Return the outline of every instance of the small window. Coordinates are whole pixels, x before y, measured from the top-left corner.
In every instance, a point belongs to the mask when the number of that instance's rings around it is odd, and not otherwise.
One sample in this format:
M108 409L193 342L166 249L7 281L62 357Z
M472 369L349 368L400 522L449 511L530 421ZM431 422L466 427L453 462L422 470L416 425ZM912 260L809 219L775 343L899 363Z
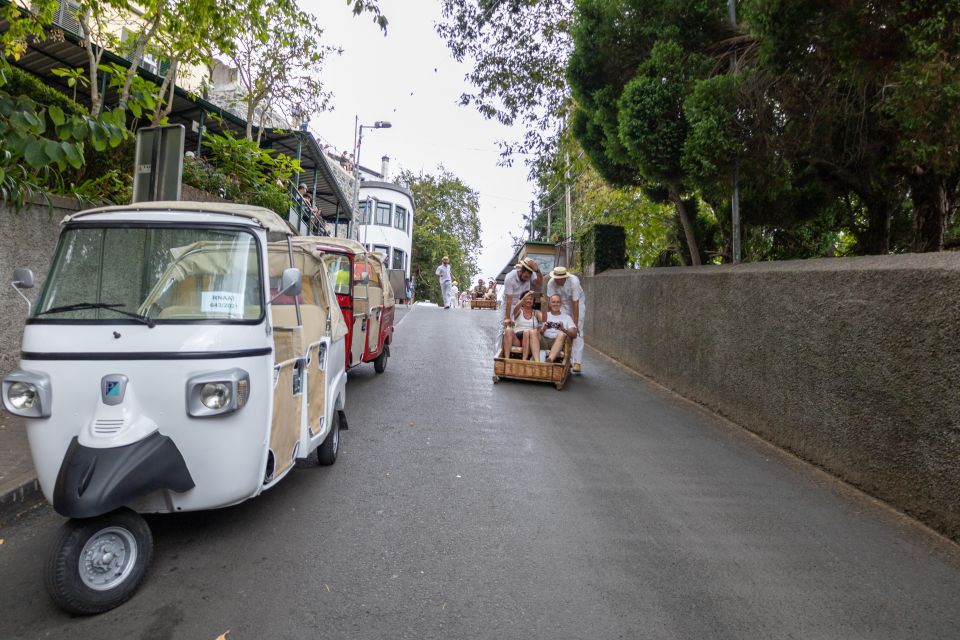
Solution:
M375 223L378 225L387 226L391 226L391 204L387 202L376 202L376 216Z
M388 246L378 245L373 245L372 252L380 253L382 255L385 262L389 259L390 253L390 249Z
M392 269L403 270L405 269L405 255L403 251L395 248L393 251L392 262Z
M406 230L407 214L406 209L400 206L396 206L395 208L394 225L397 229Z
M370 204L368 200L365 200L359 203L359 224L366 225L364 224L369 224L369 204Z

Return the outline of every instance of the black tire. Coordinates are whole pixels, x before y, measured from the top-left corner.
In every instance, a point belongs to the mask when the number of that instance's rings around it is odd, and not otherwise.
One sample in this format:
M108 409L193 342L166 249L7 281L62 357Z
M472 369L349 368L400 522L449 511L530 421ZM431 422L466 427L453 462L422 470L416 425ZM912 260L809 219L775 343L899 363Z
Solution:
M339 447L340 424L338 411L334 411L333 416L331 429L324 441L317 449L317 458L319 466L329 466L334 464L337 458Z
M387 361L389 357L389 353L388 346L384 345L383 349L378 357L373 361L375 372L378 373L383 373L385 370L387 365Z
M48 558L45 569L45 585L55 603L70 614L91 615L106 612L118 606L130 598L140 585L146 574L153 556L153 538L148 525L142 517L129 509L120 509L109 514L89 519L70 520L64 524ZM99 566L93 562L101 551L102 555ZM104 567L103 557L111 556ZM120 578L115 577L118 571L123 574Z

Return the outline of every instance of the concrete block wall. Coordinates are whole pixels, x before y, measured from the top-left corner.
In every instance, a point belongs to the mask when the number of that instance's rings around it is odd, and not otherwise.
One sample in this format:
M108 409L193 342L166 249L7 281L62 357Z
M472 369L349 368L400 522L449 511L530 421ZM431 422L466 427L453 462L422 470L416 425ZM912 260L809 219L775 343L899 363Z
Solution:
M50 207L45 203L34 204L18 212L5 208L0 208L0 305L3 321L0 325L0 374L4 374L18 366L23 325L27 314L27 306L10 285L14 269L18 267L27 267L33 269L36 285L34 289L23 291L31 301L35 299L46 276L59 237L60 223L64 216L79 209L75 200L50 195Z
M733 266L609 271L583 280L588 306L585 334L590 345L905 512L960 542L960 254L947 253L765 263Z

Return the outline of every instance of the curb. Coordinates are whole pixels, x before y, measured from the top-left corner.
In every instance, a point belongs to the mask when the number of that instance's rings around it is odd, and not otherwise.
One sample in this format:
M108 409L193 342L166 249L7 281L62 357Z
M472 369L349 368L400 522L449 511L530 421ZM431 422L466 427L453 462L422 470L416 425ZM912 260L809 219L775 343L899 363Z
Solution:
M23 513L43 501L44 497L40 489L38 480L34 478L0 495L0 525L12 523Z

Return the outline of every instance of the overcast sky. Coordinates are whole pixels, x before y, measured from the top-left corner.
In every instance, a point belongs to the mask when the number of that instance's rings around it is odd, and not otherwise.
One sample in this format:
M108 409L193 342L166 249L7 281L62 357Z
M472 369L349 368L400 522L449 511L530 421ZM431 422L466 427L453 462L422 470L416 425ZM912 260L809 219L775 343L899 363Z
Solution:
M354 17L345 0L300 0L302 8L319 17L327 43L343 47L344 53L327 61L322 79L326 87L334 92L333 111L315 115L310 124L312 132L341 151L352 152L355 115L363 125L386 119L394 125L390 130L365 130L360 159L362 165L379 170L381 155L391 157L391 174L403 168L435 174L441 164L480 194L480 214L483 248L478 261L482 276L494 277L513 255L509 233L518 234L523 225L522 214L528 210L533 190L526 179L527 169L519 158L510 168L498 166L499 152L496 142L501 139L519 140L523 133L484 119L473 106L458 106L459 95L473 89L464 79L469 67L456 63L433 26L442 19L438 0L381 0L382 11L390 20L386 37L367 15Z

